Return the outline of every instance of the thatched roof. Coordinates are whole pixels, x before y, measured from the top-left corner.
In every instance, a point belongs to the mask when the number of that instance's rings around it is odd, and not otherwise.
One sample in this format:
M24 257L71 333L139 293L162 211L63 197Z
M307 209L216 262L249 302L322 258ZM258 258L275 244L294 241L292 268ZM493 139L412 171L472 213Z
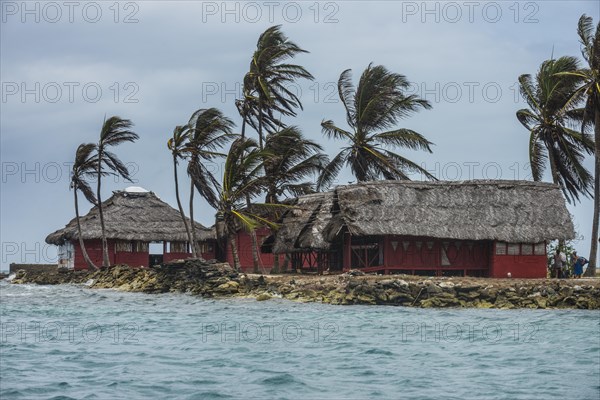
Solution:
M322 200L316 224L307 218L308 210L297 217L290 212L284 217L283 225L290 223L293 229L280 229L276 236L274 252L278 253L301 250L306 245L315 249L327 249L343 227L355 236L376 235L402 235L464 240L491 240L532 243L555 239L571 239L575 236L572 222L559 188L554 184L526 181L473 181L453 182L378 181L338 187L328 194L319 194L324 199L332 199L332 204ZM308 199L313 210L319 207L316 196ZM301 196L299 204L304 202Z
M186 231L179 212L168 204L159 199L153 192L129 191L115 191L112 197L103 202L103 210L107 239L125 240L129 241L134 240L149 242L154 241L187 241ZM80 218L83 239L101 239L101 231L98 208L94 206L88 214ZM61 245L67 241L79 239L76 220L74 217L65 227L47 236L46 241L49 244ZM214 230L195 222L197 240L202 241L215 238Z
M333 204L333 192L327 192L325 193L318 193L302 196L298 198L292 209L286 212L281 225L276 234L273 250L274 253L282 253L290 251L293 249L304 249L315 248L324 249L330 247L324 236L325 228L331 217L331 208Z

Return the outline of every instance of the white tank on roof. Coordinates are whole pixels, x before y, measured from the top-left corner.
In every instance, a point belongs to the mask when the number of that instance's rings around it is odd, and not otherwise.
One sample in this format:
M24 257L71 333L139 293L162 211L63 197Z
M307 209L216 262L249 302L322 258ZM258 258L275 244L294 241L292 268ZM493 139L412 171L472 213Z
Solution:
M130 193L148 193L149 191L141 187L137 186L130 186L125 189L125 192Z

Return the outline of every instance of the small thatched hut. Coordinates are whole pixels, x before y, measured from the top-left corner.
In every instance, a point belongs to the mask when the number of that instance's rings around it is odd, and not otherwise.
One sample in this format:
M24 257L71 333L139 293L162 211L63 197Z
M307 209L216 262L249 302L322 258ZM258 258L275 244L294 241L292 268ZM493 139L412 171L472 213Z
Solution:
M359 268L367 271L396 272L427 275L458 275L506 277L510 271L511 277L546 277L546 241L554 239L569 239L574 237L573 225L560 191L556 185L538 182L514 181L413 182L409 181L378 181L338 187L332 192L299 197L296 208L284 214L282 227L275 235L273 252L290 254L295 264L316 263L319 269L344 270Z
M111 264L123 263L133 266L146 266L181 258L186 258L191 256L185 228L179 212L168 204L159 199L154 193L140 188L131 187L121 191L113 191L113 196L102 203ZM65 227L47 236L46 243L59 246L59 264L76 269L87 269L79 244L79 239L76 219L72 219ZM102 265L101 229L97 207L93 207L88 214L80 218L85 247L92 261L97 265ZM215 257L215 229L206 228L195 221L196 238L200 243L204 258L211 259ZM160 243L156 250L151 253L151 243Z

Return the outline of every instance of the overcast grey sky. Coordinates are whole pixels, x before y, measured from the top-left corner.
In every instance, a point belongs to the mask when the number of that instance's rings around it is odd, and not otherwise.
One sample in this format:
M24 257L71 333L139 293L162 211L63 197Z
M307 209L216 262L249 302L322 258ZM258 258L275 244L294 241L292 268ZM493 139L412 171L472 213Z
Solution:
M441 179L530 179L528 160L528 132L516 121L515 111L526 106L517 93L517 76L536 72L541 62L553 56L581 56L575 25L583 12L599 21L599 1L437 1L271 1L243 2L179 1L1 2L0 59L2 88L0 132L2 174L0 207L2 255L1 269L8 269L9 262L53 262L57 251L43 242L47 234L65 225L74 215L71 193L68 188L69 164L79 143L96 141L104 116L116 115L133 120L141 140L115 149L122 160L130 164L135 182L175 206L171 159L165 144L175 125L186 123L193 110L217 106L240 125L234 102L260 32L277 23L292 40L310 52L295 59L315 76L315 82L302 82L296 87L305 109L286 123L300 126L307 136L322 143L332 156L341 143L324 141L319 124L325 118L344 125L344 112L334 89L341 70L353 68L355 80L370 62L384 65L390 70L406 75L414 92L429 100L434 107L401 122L401 126L416 130L435 143L433 154L401 150ZM589 237L591 230L592 200L588 199L569 207L581 239L575 243L581 254L589 255ZM212 225L215 212L199 201L196 212L202 224ZM110 179L105 186L103 197L130 184ZM346 170L338 181L345 183L354 180ZM85 213L91 206L80 199ZM592 171L592 157L585 164Z

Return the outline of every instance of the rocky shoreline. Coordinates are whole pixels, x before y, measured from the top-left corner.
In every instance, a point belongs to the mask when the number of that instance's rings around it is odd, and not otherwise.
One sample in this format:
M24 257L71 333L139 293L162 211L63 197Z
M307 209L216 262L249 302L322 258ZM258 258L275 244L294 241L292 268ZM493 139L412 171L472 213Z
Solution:
M150 268L132 268L120 265L94 272L55 270L44 272L34 272L18 271L11 284L84 284L91 288L108 288L130 292L159 293L175 292L214 298L239 297L254 298L259 301L280 298L302 302L319 302L338 305L362 304L367 305L388 305L421 307L490 308L508 309L521 308L539 309L554 308L600 309L600 279L565 280L545 279L426 278L402 275L365 275L357 271L338 275L315 276L303 275L284 275L268 276L239 273L227 264L197 260L184 260Z

